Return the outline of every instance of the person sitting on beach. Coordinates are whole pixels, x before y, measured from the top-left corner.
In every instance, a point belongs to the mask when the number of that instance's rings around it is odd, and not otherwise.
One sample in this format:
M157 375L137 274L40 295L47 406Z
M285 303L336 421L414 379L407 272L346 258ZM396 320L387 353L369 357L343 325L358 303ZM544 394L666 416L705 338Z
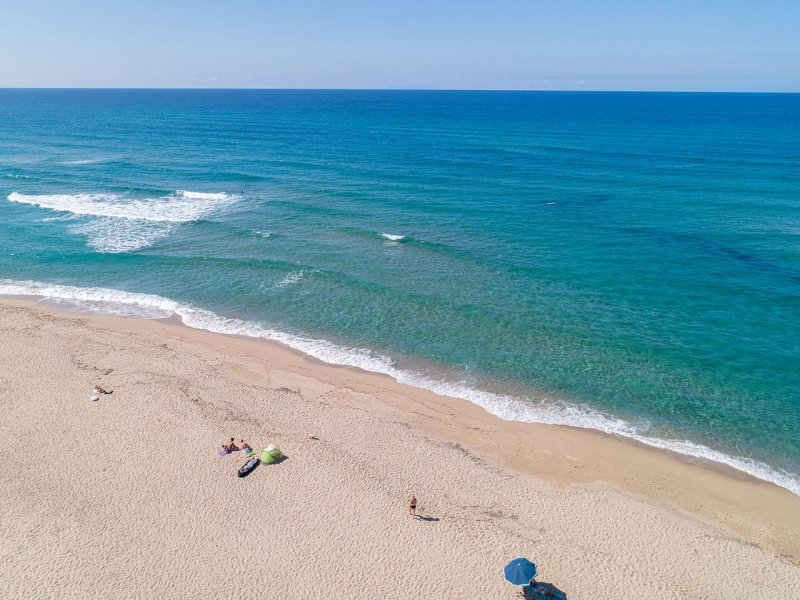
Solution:
M237 451L240 449L236 446L233 436L228 444L223 444L222 448L230 452Z
M413 516L416 517L417 500L415 496L413 494L410 500L409 499L408 508L408 513Z
M246 457L249 457L252 453L253 455L254 451L244 440L240 440L241 449Z

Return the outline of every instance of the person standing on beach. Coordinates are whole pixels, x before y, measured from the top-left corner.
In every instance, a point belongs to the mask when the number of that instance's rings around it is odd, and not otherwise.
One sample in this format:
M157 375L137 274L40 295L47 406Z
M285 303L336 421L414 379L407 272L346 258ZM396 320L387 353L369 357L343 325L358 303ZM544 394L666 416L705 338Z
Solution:
M416 517L417 500L415 496L413 494L409 501L408 506L408 513L414 517Z

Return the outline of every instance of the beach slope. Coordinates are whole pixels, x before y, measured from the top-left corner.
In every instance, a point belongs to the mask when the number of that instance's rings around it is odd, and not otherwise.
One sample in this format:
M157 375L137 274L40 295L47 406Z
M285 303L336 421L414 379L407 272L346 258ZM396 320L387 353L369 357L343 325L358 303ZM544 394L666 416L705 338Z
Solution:
M27 302L5 301L0 306L0 446L0 597L7 598L352 598L516 598L516 590L503 581L501 567L515 556L527 556L539 565L542 580L554 582L572 600L606 598L751 598L800 598L800 498L773 485L684 462L671 455L591 432L504 422L467 403L398 384L387 377L317 363L274 344L216 335L162 322L60 314ZM261 465L246 480L235 477L241 455L218 456L220 444L234 435L258 449L276 442L288 457L278 465ZM413 492L420 499L419 520L408 516L405 504ZM95 383L115 390L95 403L88 400Z

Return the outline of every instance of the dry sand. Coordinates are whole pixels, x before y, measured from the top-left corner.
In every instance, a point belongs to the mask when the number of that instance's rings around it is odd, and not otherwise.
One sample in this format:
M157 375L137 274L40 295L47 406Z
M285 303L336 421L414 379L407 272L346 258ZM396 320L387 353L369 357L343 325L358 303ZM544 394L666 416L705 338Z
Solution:
M387 377L316 363L274 344L217 335L154 321L59 314L31 303L7 300L0 305L0 447L0 598L221 598L518 599L499 571L511 557L526 556L538 563L542 580L554 582L571 600L615 598L800 598L800 498L776 486L682 461L671 455L586 430L505 422L468 403L398 384ZM289 457L279 465L261 466L246 480L235 477L241 455L217 456L219 445L233 435L259 449L276 442ZM423 519L408 517L404 504L415 492ZM89 403L94 384L112 387L115 393Z

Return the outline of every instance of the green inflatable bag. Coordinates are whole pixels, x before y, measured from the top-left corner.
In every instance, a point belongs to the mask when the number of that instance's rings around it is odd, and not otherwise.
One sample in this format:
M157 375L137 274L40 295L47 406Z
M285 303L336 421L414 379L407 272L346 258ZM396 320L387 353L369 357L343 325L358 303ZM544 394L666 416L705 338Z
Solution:
M278 447L274 444L270 444L261 452L260 457L260 462L267 464L271 464L276 462L281 459L283 455Z

